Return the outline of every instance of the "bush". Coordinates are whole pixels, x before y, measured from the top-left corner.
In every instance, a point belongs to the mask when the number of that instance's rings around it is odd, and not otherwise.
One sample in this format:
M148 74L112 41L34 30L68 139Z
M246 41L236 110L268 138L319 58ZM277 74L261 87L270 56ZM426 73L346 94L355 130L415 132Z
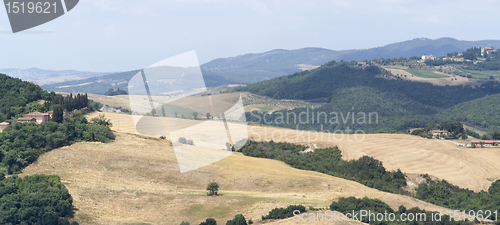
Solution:
M262 216L262 218L263 220L268 219L282 219L286 218L293 217L294 211L298 210L301 213L306 212L306 210L304 206L300 205L291 205L286 208L276 208L270 211L268 215L266 216Z
M239 214L235 216L233 220L231 220L227 221L226 225L247 225L247 224L246 220L242 214Z
M205 222L200 223L200 225L217 225L216 220L212 218L207 218Z
M161 141L162 140L166 139L166 136L160 136Z

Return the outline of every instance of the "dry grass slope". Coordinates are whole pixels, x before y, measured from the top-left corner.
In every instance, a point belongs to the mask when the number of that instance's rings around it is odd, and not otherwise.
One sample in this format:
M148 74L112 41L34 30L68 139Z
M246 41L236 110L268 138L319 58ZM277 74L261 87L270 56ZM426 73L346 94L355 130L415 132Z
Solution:
M314 172L294 169L281 162L272 160L246 157L238 152L218 162L194 171L180 174L173 149L170 141L128 133L123 130L118 132L116 141L109 143L79 143L52 151L43 155L37 162L24 170L22 176L40 173L60 175L74 199L76 209L75 218L83 224L124 224L139 223L162 224L178 224L182 221L188 221L192 224L197 224L206 218L212 217L223 223L239 213L243 213L246 217L257 221L271 209L292 204L300 204L316 207L327 207L334 198L351 196L377 198L386 202L395 208L402 204L408 207L416 206L429 210L439 210L443 208L407 197L381 192L350 181ZM222 197L205 197L205 187L211 180L220 183ZM269 224L298 224L292 219L273 222ZM115 122L122 114L106 114Z

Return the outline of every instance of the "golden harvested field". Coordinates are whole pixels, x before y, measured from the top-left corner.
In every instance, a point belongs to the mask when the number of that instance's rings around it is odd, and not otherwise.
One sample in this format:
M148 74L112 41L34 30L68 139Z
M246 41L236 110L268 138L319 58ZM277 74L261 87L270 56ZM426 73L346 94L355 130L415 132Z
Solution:
M428 174L448 181L458 186L476 191L487 190L493 180L500 178L500 148L464 148L447 141L435 139L431 140L409 135L399 134L368 134L364 136L364 140L358 141L352 136L329 135L325 134L316 137L317 133L300 132L273 127L255 126L249 126L249 136L253 139L260 140L260 139L289 142L303 144L316 144L320 147L333 146L339 146L345 159L355 159L364 155L368 155L382 161L385 167L391 170L401 169L404 173L419 174ZM113 121L114 129L131 133L136 133L130 115L114 113L105 113L105 115ZM311 141L307 142L309 134ZM362 140L362 135L357 137ZM283 136L287 133L287 139ZM93 114L88 116L97 116ZM274 139L272 137L274 131Z
M22 176L39 173L60 175L73 197L76 210L75 219L83 224L122 224L129 223L178 224L182 221L188 221L192 224L199 224L204 218L212 217L225 222L238 213L243 213L246 218L259 221L260 217L275 207L296 204L318 207L327 207L334 198L352 196L378 198L386 202L395 208L402 204L408 207L416 206L429 210L439 210L443 208L407 197L381 192L354 182L314 172L297 170L279 161L247 157L237 152L220 161L197 170L181 174L178 168L174 152L169 141L118 132L116 141L112 143L79 143L52 151L41 156L37 162L24 170ZM204 197L206 185L211 181L216 181L220 186L221 197ZM275 224L295 224L294 220L280 221Z
M132 224L136 223L163 224L179 224L182 220L197 224L210 216L223 223L239 213L256 222L271 209L292 204L301 204L318 208L326 208L336 198L349 196L378 198L395 208L403 204L408 208L416 206L428 210L446 210L443 208L408 197L383 192L369 188L358 183L314 172L295 169L279 161L248 157L235 153L215 163L190 172L180 173L171 141L148 136L133 134L130 126L132 122L128 114L106 113L115 125L119 119L121 126L113 143L79 143L51 151L41 156L36 163L32 164L23 171L23 176L41 173L59 175L74 198L75 218L81 224ZM215 180L220 186L220 197L205 197L206 184ZM298 224L292 218L267 224ZM336 224L329 222L319 222L314 224ZM252 127L260 129L254 132L262 131L263 127Z

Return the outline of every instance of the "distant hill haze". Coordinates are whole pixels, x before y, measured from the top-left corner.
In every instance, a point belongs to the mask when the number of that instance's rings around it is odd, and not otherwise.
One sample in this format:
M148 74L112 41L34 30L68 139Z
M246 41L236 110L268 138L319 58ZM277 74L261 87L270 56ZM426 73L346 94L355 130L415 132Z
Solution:
M339 60L353 61L371 60L377 58L394 58L427 55L431 54L438 57L453 52L462 52L471 47L481 47L488 46L496 49L500 48L500 40L466 41L462 41L451 38L430 39L426 38L419 38L411 40L387 45L382 47L378 47L367 49L345 50L337 51L320 48L305 48L294 50L287 50L279 49L273 50L263 53L255 53L226 58L220 58L201 65L202 70L206 85L209 87L213 87L230 84L248 84L270 79L308 69L313 69L332 60L341 61ZM138 71L129 71L131 72L115 73L100 77L96 77L75 81L70 81L41 86L46 90L60 92L84 92L98 94L103 94L111 88L118 89L127 90L127 82Z
M6 68L4 69L0 69L0 73L6 74L12 77L19 78L23 80L28 81L35 83L39 85L43 85L55 83L59 83L63 81L67 81L80 80L92 77L103 76L109 73L91 72L71 70L63 70L59 71L53 70L45 70L37 68L21 69Z

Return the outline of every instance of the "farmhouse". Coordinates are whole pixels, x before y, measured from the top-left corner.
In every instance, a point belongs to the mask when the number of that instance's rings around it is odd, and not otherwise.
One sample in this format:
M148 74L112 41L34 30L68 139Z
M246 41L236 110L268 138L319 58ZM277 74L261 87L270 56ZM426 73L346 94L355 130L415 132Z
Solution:
M420 58L423 60L431 59L432 60L436 58L431 54L432 55L424 55Z
M18 121L19 122L29 122L34 121L38 123L39 124L43 122L50 121L51 117L51 114L47 113L33 112L32 113L24 114L23 117L19 118Z
M447 135L450 133L446 130L432 130L428 132L430 133L434 136L433 137L440 135L438 136Z
M17 121L22 123L29 122L36 122L36 119L34 118L21 117L17 119Z
M485 51L488 55L489 53L487 52L494 49L490 47L483 47L485 48L481 48L481 56L484 56Z
M472 142L471 140L471 145L476 145L474 146L481 145L482 142L484 144L482 145L489 147L500 146L500 140L473 140Z

